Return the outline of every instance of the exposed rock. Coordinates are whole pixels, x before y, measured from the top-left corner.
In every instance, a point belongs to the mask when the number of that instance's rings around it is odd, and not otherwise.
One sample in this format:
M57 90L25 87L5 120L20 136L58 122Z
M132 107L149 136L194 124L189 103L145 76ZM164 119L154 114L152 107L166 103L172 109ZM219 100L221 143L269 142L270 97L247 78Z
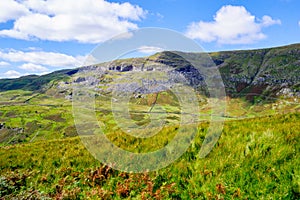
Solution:
M5 123L0 123L0 130L5 128Z
M75 80L73 81L76 83L78 83L86 81L85 77L79 77Z

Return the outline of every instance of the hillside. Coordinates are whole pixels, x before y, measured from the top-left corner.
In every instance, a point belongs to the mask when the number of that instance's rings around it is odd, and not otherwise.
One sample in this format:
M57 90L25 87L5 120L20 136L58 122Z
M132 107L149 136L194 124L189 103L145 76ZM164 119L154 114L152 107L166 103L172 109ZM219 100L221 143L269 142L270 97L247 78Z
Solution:
M180 55L187 55L192 61L203 59L203 53L161 52L148 57L123 59L67 70L62 70L41 76L32 75L13 79L0 79L0 199L162 199L300 199L300 140L300 103L299 78L300 62L300 43L283 47L253 50L210 53L212 60L201 63L210 69L219 68L225 85L226 95L226 109L222 115L215 116L210 102L215 100L207 91L204 73L198 71ZM74 99L83 94L75 95L77 87L82 89L77 91L91 94L90 85L96 92L92 108L105 136L116 146L133 153L146 153L158 150L171 143L178 132L181 120L187 118L193 120L183 125L184 135L190 130L195 130L195 138L182 156L165 168L149 172L140 173L124 172L113 169L113 163L105 165L94 158L84 145L82 138L87 138L99 145L93 136L87 134L79 138L74 119ZM212 119L224 122L221 136L209 154L203 158L197 157L208 133ZM180 100L171 90L179 81L195 89L196 104L187 104L188 111L183 113ZM128 107L128 115L123 118L116 117L116 113L121 112L124 105ZM83 119L82 123L84 131L91 129L90 118ZM126 93L131 94L127 105L117 98ZM158 127L160 132L147 138L133 136L148 136ZM125 126L143 128L137 129L124 130ZM190 98L191 93L178 94ZM199 110L194 106L199 104ZM86 110L80 110L84 115Z
M110 63L104 63L71 70L62 70L41 76L27 76L16 79L0 79L0 145L2 145L70 137L77 135L72 114L72 95L73 85L79 85L86 82L87 76L84 71L99 72L100 75L96 82L98 94L96 100L99 106L98 110L99 120L110 121L115 118L111 112L111 92L114 90L134 92L134 97L131 101L131 117L140 125L149 123L149 117L147 113L150 107L155 102L161 105L170 113L167 118L169 124L177 123L180 118L178 105L178 101L168 92L161 90L159 80L155 78L149 82L149 74L159 70L166 71L170 70L176 72L169 76L174 80L168 78L161 83L167 87L171 87L175 80L181 80L183 75L193 87L199 90L200 110L202 116L200 121L209 120L210 114L210 109L205 96L205 82L203 77L184 59L174 52L163 52L144 58L137 58L117 60ZM264 116L293 112L299 112L299 71L300 43L284 47L256 50L220 52L209 54L220 70L228 97L226 112L223 117L224 120L230 120ZM133 80L141 80L148 88L138 86ZM113 81L121 76L123 81L117 84ZM196 58L202 54L187 54ZM107 132L114 128L110 125Z
M273 97L282 95L291 97L295 96L300 97L299 87L300 77L300 63L299 59L300 55L300 43L288 46L265 49L221 52L210 53L211 58L220 71L226 88L227 95L234 97L239 97L244 96L249 100L253 100L255 96ZM109 71L126 72L134 70L147 71L153 70L153 68L160 68L166 65L174 68L181 73L188 74L187 78L194 84L198 84L203 81L203 77L195 71L192 65L175 53L171 52L162 52L146 58L130 59L118 60L111 63L109 67L105 64L98 64L93 67L100 67L105 66ZM40 76L27 76L15 79L0 79L0 91L15 90L17 89L41 92L47 90L55 82L66 81L70 78L76 76L80 69L73 70L63 70Z
M300 198L300 169L299 150L300 146L299 135L299 122L300 116L296 114L281 115L227 122L222 135L216 146L207 158L202 159L196 158L202 143L207 124L202 124L199 128L195 141L184 155L169 167L156 171L137 174L118 171L103 165L93 158L80 141L79 137L66 139L43 141L33 143L8 146L0 148L0 197L7 199L19 198L31 199L148 199L296 199ZM143 146L128 146L122 143L122 139L115 139L114 143L133 151L143 151ZM166 138L159 138L155 140L147 140L146 147Z
M299 58L300 52L300 44L296 44L283 47L257 50L213 53L211 55L213 59L218 65L221 71L228 93L234 95L238 94L245 95L250 99L254 96L261 94L273 96L285 95L290 96L300 96L299 90L300 76L300 62Z

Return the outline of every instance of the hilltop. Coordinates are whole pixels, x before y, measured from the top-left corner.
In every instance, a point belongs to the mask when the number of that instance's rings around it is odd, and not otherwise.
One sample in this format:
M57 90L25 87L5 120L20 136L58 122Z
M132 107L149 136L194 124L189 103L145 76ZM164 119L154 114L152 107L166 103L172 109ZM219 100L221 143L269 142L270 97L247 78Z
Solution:
M233 51L229 51L210 53L209 55L214 63L219 69L225 85L227 95L233 97L245 97L249 100L253 100L256 96L273 97L282 95L292 97L294 96L299 97L300 79L300 43L287 46L266 49ZM172 67L177 71L185 75L191 82L191 84L203 84L203 78L200 74L196 72L192 65L174 52L163 52L144 58L135 58L112 61L109 65L106 63L95 64L94 66L88 66L75 69L57 71L46 75L40 76L33 75L21 77L16 79L0 79L0 91L17 90L19 89L24 90L38 92L45 92L54 85L57 85L58 82L70 82L72 77L76 77L82 69L90 67L92 69L101 68L105 67L107 71L114 72L145 71L151 71L154 69L159 69L164 70L164 66ZM195 53L189 55L196 56L202 55ZM84 80L79 78L77 81Z

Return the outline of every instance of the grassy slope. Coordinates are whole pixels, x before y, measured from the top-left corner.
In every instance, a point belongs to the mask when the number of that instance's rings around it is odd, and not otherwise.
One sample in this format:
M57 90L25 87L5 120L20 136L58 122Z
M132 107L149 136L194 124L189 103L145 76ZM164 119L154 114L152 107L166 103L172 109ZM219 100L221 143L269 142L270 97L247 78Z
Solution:
M282 100L268 104L251 104L241 99L228 99L227 113L228 117L221 137L216 146L207 158L201 159L197 158L208 124L204 122L199 126L195 142L185 154L171 166L155 172L140 174L123 173L109 168L93 158L85 148L78 137L68 138L76 133L74 127L71 109L71 103L61 97L54 98L50 95L45 94L36 96L33 92L16 91L1 93L2 115L1 120L12 127L25 127L25 133L17 134L14 140L3 141L0 150L0 196L10 199L14 197L59 198L73 199L78 198L84 199L111 198L117 199L178 198L186 199L195 198L203 199L238 198L243 199L274 198L298 199L300 194L300 165L299 160L300 144L299 140L300 126L299 106L296 102ZM108 125L105 131L110 139L121 148L135 152L145 152L162 147L176 134L175 128L171 126L162 130L162 132L150 140L137 140L122 134L115 128L109 102L106 98L102 97L97 102L99 119L104 120ZM138 111L132 113L132 117L139 122L143 122L146 115L138 112L148 109L152 101L152 96L146 99L133 99L131 109ZM157 99L158 103L167 105L171 111L176 109L176 103L164 93L161 98ZM203 104L203 113L209 114L209 109ZM21 95L10 100L17 92ZM20 144L10 146L8 142ZM9 100L12 105L6 105ZM171 107L169 101L174 102Z
M39 94L29 91L16 90L12 91L0 92L0 123L5 123L6 127L10 127L11 129L0 130L0 146L28 142L53 139L60 139L77 135L72 114L72 106L71 101L64 99L64 95L59 96L57 91L51 92L49 91L45 94ZM276 101L253 104L238 98L232 99L228 97L225 120L232 120L285 113L296 112L300 112L300 106L298 102L293 99L277 99ZM146 112L150 109L153 99L150 94L149 97L138 99L132 99L130 108L131 110L131 117L140 125L147 123L150 119ZM98 119L105 123L109 124L104 132L114 131L114 117L111 111L111 104L109 98L102 97L98 97L96 102ZM178 114L179 108L175 98L167 93L159 93L157 103L163 106L167 112L171 112L167 115L168 124L175 124L181 116ZM210 106L206 104L206 100L202 97L201 110L201 120L210 120ZM13 131L12 128L24 128L22 134Z
M43 89L49 84L54 81L68 79L69 76L72 75L78 71L77 69L67 69L65 70L61 70L53 72L52 73L40 76L35 75L31 75L22 77L15 79L1 79L0 82L0 91L14 90L23 89L21 90L35 91L39 91Z
M63 139L1 147L0 152L0 168L1 172L0 183L1 196L6 196L8 200L14 196L56 197L75 198L129 198L177 198L188 199L193 198L208 199L213 198L218 199L222 198L229 199L234 197L244 199L277 199L281 198L288 199L296 199L300 197L300 162L299 158L300 144L299 138L300 128L299 123L300 115L298 113L227 122L222 135L216 146L207 158L201 159L197 158L197 154L203 141L207 124L200 125L196 139L188 151L178 160L170 166L155 172L140 174L123 173L101 165L98 161L93 158L80 142L80 138Z
M111 198L145 199L149 198L216 199L230 199L234 198L249 199L280 199L300 199L300 168L299 155L300 149L299 136L300 130L299 99L272 99L268 102L258 100L251 103L239 98L232 99L228 98L227 112L224 118L226 122L222 135L216 146L206 159L200 159L196 156L201 146L207 127L205 122L199 125L199 131L195 142L191 147L180 159L170 166L156 172L140 174L123 173L102 165L90 155L76 136L72 113L71 102L64 99L65 94L55 89L56 80L66 80L76 71L64 70L40 77L30 76L15 80L0 80L0 90L11 89L0 93L0 123L5 122L6 128L0 131L0 196L9 199L16 197L28 199L29 197L42 198L59 198L63 197L71 199L78 198L84 199ZM225 64L221 70L226 74L230 73L237 77L249 75L250 79L261 73L270 73L278 78L278 71L271 67L279 63L283 66L281 73L285 75L284 79L289 79L291 74L295 77L298 64L296 56L284 55L294 49L298 49L299 45L275 49L254 51L254 56L249 55L247 51L212 54L214 59L225 59ZM151 140L136 140L121 133L114 125L113 114L109 111L110 103L106 98L99 97L97 102L98 107L97 116L107 124L105 131L111 140L122 148L136 152L143 152L154 149L149 148L156 144L155 148L161 147L173 137L176 132L172 123L178 121L178 115L173 113L168 116L168 127ZM150 119L143 111L147 111L153 102L154 96L149 95L146 99L133 99L131 106L131 117L140 125L147 123ZM159 104L165 105L168 111L173 112L178 111L177 104L169 105L175 101L168 95L161 94L157 100ZM210 108L205 105L205 101L201 103L204 119L209 119ZM24 128L22 133L16 132L14 128ZM245 87L242 92L248 92L252 89ZM226 54L233 54L231 58L227 59ZM248 62L244 62L244 57L248 58ZM38 93L45 88L45 93Z
M290 88L299 91L299 75L299 66L300 44L291 45L282 47L256 50L232 51L228 52L212 53L211 55L214 60L218 62L222 62L220 69L220 71L224 80L226 87L228 93L235 96L252 96L251 93L255 93L262 94L266 96L273 96L277 91L283 87L282 84L284 83ZM232 82L232 77L238 82ZM266 89L266 85L270 85L270 88ZM263 79L263 81L259 83L259 79Z
M71 103L61 98L54 98L45 94L36 94L31 92L17 91L11 91L0 93L0 122L5 124L8 129L0 130L0 145L3 145L41 140L56 139L75 135L75 129L73 121ZM16 128L24 128L23 132L18 134L11 129ZM19 96L12 100L11 99L16 96Z

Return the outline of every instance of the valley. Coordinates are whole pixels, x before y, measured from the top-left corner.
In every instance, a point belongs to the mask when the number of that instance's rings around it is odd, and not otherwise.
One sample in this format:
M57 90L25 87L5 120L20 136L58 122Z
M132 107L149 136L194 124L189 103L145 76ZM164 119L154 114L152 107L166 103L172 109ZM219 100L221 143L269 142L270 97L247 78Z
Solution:
M14 79L0 79L0 197L4 199L22 198L27 199L192 199L300 199L300 136L300 93L299 89L300 77L300 43L288 46L266 49L209 53L213 62L220 73L226 94L223 99L225 103L224 113L214 116L210 102L214 100L206 89L205 75L196 72L193 67L174 52L160 52L149 57L125 59L68 70L63 70L40 76L31 75ZM191 123L184 124L184 128L196 130L195 137L187 151L178 159L168 167L154 171L141 173L124 172L116 170L111 166L102 164L90 154L83 144L77 132L73 114L74 98L74 87L79 87L85 83L96 88L95 103L95 113L103 132L112 143L121 148L134 153L145 153L157 150L169 143L174 137L182 119L190 117ZM121 103L114 97L114 91L128 91L132 93L128 101L128 113L135 126L147 126L154 120L154 126L147 129L138 129L138 134L145 135L160 126L159 122L163 121L163 128L151 138L137 138L128 134L119 126L120 121L127 127L134 126L122 118L116 119L116 113L121 112L119 107L112 112L113 105ZM193 117L193 107L188 107L189 112L181 112L180 100L171 90L175 84L183 80L195 91L199 112ZM221 136L212 150L205 158L199 158L198 154L212 119L224 122ZM202 55L196 54L189 54L192 58ZM94 79L94 70L100 75ZM142 86L134 85L138 81ZM161 72L168 74L165 78Z

